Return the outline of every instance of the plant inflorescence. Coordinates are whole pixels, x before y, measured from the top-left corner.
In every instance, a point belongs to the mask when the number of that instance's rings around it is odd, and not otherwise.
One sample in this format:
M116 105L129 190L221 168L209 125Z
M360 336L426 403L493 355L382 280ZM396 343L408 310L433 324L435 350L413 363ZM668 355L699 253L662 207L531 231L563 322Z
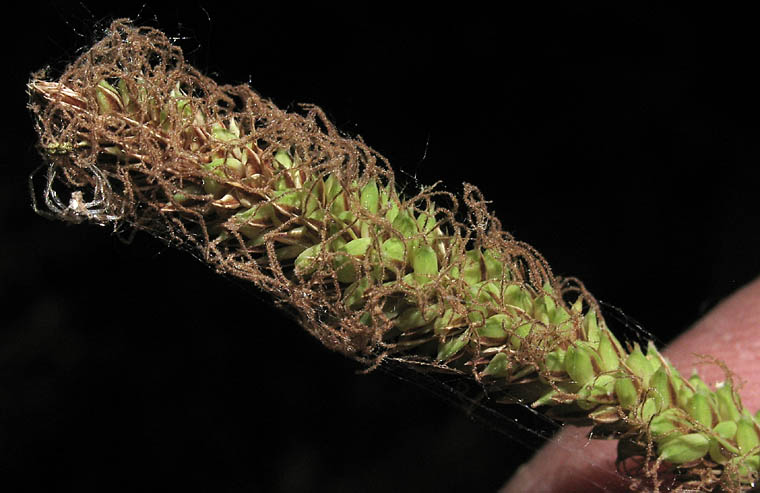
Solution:
M248 280L294 310L303 326L329 348L372 366L391 360L419 371L466 375L496 401L525 402L564 423L593 426L593 437L619 439L618 468L639 488L744 490L754 483L760 468L760 436L757 418L744 409L730 379L714 390L697 376L683 377L652 345L624 344L610 331L593 296L577 280L555 277L540 253L504 232L476 187L466 184L461 198L432 186L408 197L401 195L387 161L361 140L343 136L316 107L306 105L301 113L284 112L246 86L219 85L186 63L181 50L155 29L139 28L124 20L113 22L106 37L71 64L57 82L35 73L29 84L30 103L39 135L39 148L47 164L42 195L46 213L71 222L87 221L147 232L192 252L220 273Z

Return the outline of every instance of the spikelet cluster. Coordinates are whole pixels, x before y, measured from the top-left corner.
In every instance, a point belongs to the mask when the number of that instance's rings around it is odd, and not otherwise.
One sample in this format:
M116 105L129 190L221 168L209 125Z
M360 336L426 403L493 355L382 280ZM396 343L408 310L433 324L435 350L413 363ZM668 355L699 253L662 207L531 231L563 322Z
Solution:
M104 38L78 59L54 82L37 73L29 84L30 104L40 137L39 147L46 164L39 211L72 222L86 221L145 231L192 252L219 272L250 281L296 313L303 326L329 348L374 366L389 358L418 370L466 375L498 402L526 402L565 423L593 426L593 436L620 439L618 466L639 488L747 490L760 470L759 420L744 409L730 379L717 389L710 389L698 376L682 377L653 346L624 345L610 332L593 297L575 279L557 279L538 252L504 232L475 187L466 184L462 198L432 187L406 198L399 192L391 169L383 158L362 141L341 135L316 107L305 107L303 113L286 113L245 86L221 86L185 63L181 50L156 29L138 28L123 20L114 22Z

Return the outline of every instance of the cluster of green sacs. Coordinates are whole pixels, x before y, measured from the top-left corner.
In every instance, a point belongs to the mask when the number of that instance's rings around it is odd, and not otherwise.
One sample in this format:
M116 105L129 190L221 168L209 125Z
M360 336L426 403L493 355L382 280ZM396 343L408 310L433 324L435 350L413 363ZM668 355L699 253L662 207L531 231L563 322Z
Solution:
M295 259L295 270L302 276L317 268L321 251L328 250L334 253L332 266L339 282L346 284L344 302L348 307L361 308L362 295L371 283L387 278L387 271L406 273L401 279L405 284L421 286L436 279L463 280L468 286L465 302L470 304L467 323L458 335L452 336L450 327L463 327L452 308L433 304L423 310L413 305L395 314L395 327L402 332L428 328L441 339L436 360L443 362L453 359L469 344L504 345L506 350L495 353L482 372L483 377L497 378L515 375L510 365L510 351L516 351L535 326L550 327L559 335L569 333L573 325L571 312L582 313L580 301L568 310L556 302L550 286L544 286L544 293L535 295L518 283L511 283L509 274L494 251L474 249L464 251L464 261L441 273L436 248L437 231L435 210L417 213L400 207L390 200L392 191L378 187L374 179L358 190L356 200L348 200L373 215L383 212L394 233L379 241L377 231L354 212L344 209L346 202L339 197L344 191L332 174L319 186L306 185L302 190L286 192L273 200L289 197L289 204L319 220L331 215L331 241L306 247ZM688 463L706 456L720 464L732 463L744 475L760 469L759 440L755 419L750 414L742 414L736 404L738 398L729 384L712 391L695 375L687 383L650 343L646 356L637 345L628 354L605 326L599 326L595 311L588 311L582 318L582 335L565 349L557 348L547 353L543 363L548 374L568 374L569 380L560 382L533 405L551 405L562 391L575 393L574 404L589 411L592 418L624 413L626 419L643 427L646 423L662 460L677 464ZM361 263L369 258L373 273L362 277L354 262ZM276 158L285 168L292 164L286 153L277 153ZM303 190L324 190L324 198L318 200ZM323 203L332 204L328 213L320 208ZM254 208L240 214L243 218L254 213ZM347 232L351 239L343 239L342 231ZM507 313L493 313L508 307Z
M581 300L569 307L557 301L549 285L543 286L544 293L535 293L510 278L510 273L496 250L462 249L464 259L441 270L446 248L433 205L425 212L403 206L391 185L382 186L373 178L360 188L354 180L347 191L335 175L309 177L301 184L298 165L287 149L279 149L273 156L275 176L271 196L231 215L228 225L248 238L249 247L263 246L267 232L282 225L282 210L328 226L325 242L302 224L287 231L285 243L276 249L278 260L293 260L295 274L307 277L323 266L325 257L343 289L343 302L347 308L361 308L363 295L372 283L402 283L422 289L431 281L465 283L464 303L469 305L466 320L443 302L420 308L411 297L385 312L400 333L430 330L438 339L437 362L453 361L470 343L501 348L492 354L480 374L485 380L521 376L512 366L510 354L518 349L537 327L551 328L558 337L538 340L546 350L539 364L544 385L550 377L549 389L533 406L570 402L587 411L594 422L625 420L631 428L646 429L656 444L659 459L678 465L708 457L718 464L730 465L744 477L760 470L760 440L758 433L759 411L755 418L736 404L740 401L729 382L712 391L696 374L686 381L650 344L645 355L637 344L628 353L591 309L583 316ZM203 191L191 186L171 197L178 204L204 191L219 199L227 190L225 182L240 175L247 156L239 151L221 154L202 167L210 174L202 182ZM95 92L101 113L114 112L113 98L118 95L126 111L136 104L121 80L116 89L103 80ZM234 119L225 126L219 123L211 124L211 136L226 144L241 137ZM187 98L179 87L171 95L177 99L177 109L188 118L194 118ZM153 120L160 126L167 125L166 111L154 111ZM582 330L568 338L579 315ZM391 228L379 227L378 216ZM570 341L563 349L555 342ZM372 266L365 274L362 265ZM222 230L222 240L230 235Z
M753 416L743 408L730 382L723 382L714 392L695 374L686 381L671 364L659 354L651 342L645 355L637 344L618 370L610 357L605 364L603 357L599 357L599 366L606 367L607 374L595 375L583 358L583 371L567 369L576 382L593 382L590 392L582 389L581 395L586 392L610 395L614 393L619 408L626 412L625 418L628 422L648 431L657 446L658 456L661 460L676 464L688 463L708 456L716 464L729 465L741 476L747 476L758 471L760 467L760 444L757 421L760 415ZM603 355L605 335L612 339L612 334L604 331L596 355L591 350L592 358ZM594 399L581 400L576 403L582 407Z

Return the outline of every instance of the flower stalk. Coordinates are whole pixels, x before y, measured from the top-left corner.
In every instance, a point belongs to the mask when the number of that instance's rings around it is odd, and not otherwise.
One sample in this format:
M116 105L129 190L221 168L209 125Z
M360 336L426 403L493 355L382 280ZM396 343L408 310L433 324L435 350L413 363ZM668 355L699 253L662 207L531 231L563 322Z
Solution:
M621 343L608 327L593 296L577 280L555 278L545 260L534 249L505 233L476 188L466 184L461 198L431 186L412 197L403 197L385 160L362 141L343 136L316 107L306 107L306 115L284 112L245 86L220 86L185 63L180 50L158 31L115 21L106 37L74 62L57 82L36 73L29 84L30 108L34 115L48 172L42 194L47 213L74 222L86 221L143 230L193 252L219 272L250 281L296 310L302 325L329 348L374 366L389 358L414 368L467 374L498 402L526 402L561 422L592 427L593 437L619 439L618 468L640 488L748 490L760 471L760 428L757 417L744 408L730 378L713 390L696 375L684 377L653 346ZM68 204L55 189L62 185L71 192Z

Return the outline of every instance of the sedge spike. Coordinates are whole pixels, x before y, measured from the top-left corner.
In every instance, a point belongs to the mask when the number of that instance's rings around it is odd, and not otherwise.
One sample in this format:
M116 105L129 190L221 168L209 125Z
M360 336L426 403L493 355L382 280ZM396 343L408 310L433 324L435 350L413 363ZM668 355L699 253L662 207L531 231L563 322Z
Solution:
M744 409L730 379L714 391L697 377L683 378L653 346L623 345L608 328L597 303L578 280L556 278L540 253L504 232L475 186L465 185L462 198L430 187L411 197L402 197L386 160L360 140L344 137L316 107L306 106L304 114L286 113L245 86L221 86L185 63L181 50L156 29L135 27L127 20L114 21L106 37L70 65L57 82L36 73L27 87L39 137L39 149L47 165L42 197L46 214L74 222L86 221L142 230L195 253L218 272L247 280L295 309L303 326L327 347L372 366L391 360L417 370L467 375L498 402L526 402L563 423L593 427L592 437L620 439L618 463L641 488L658 488L658 475L671 477L673 489L747 490L756 481L760 464L760 427L757 419ZM56 190L61 186L69 190L67 199Z

